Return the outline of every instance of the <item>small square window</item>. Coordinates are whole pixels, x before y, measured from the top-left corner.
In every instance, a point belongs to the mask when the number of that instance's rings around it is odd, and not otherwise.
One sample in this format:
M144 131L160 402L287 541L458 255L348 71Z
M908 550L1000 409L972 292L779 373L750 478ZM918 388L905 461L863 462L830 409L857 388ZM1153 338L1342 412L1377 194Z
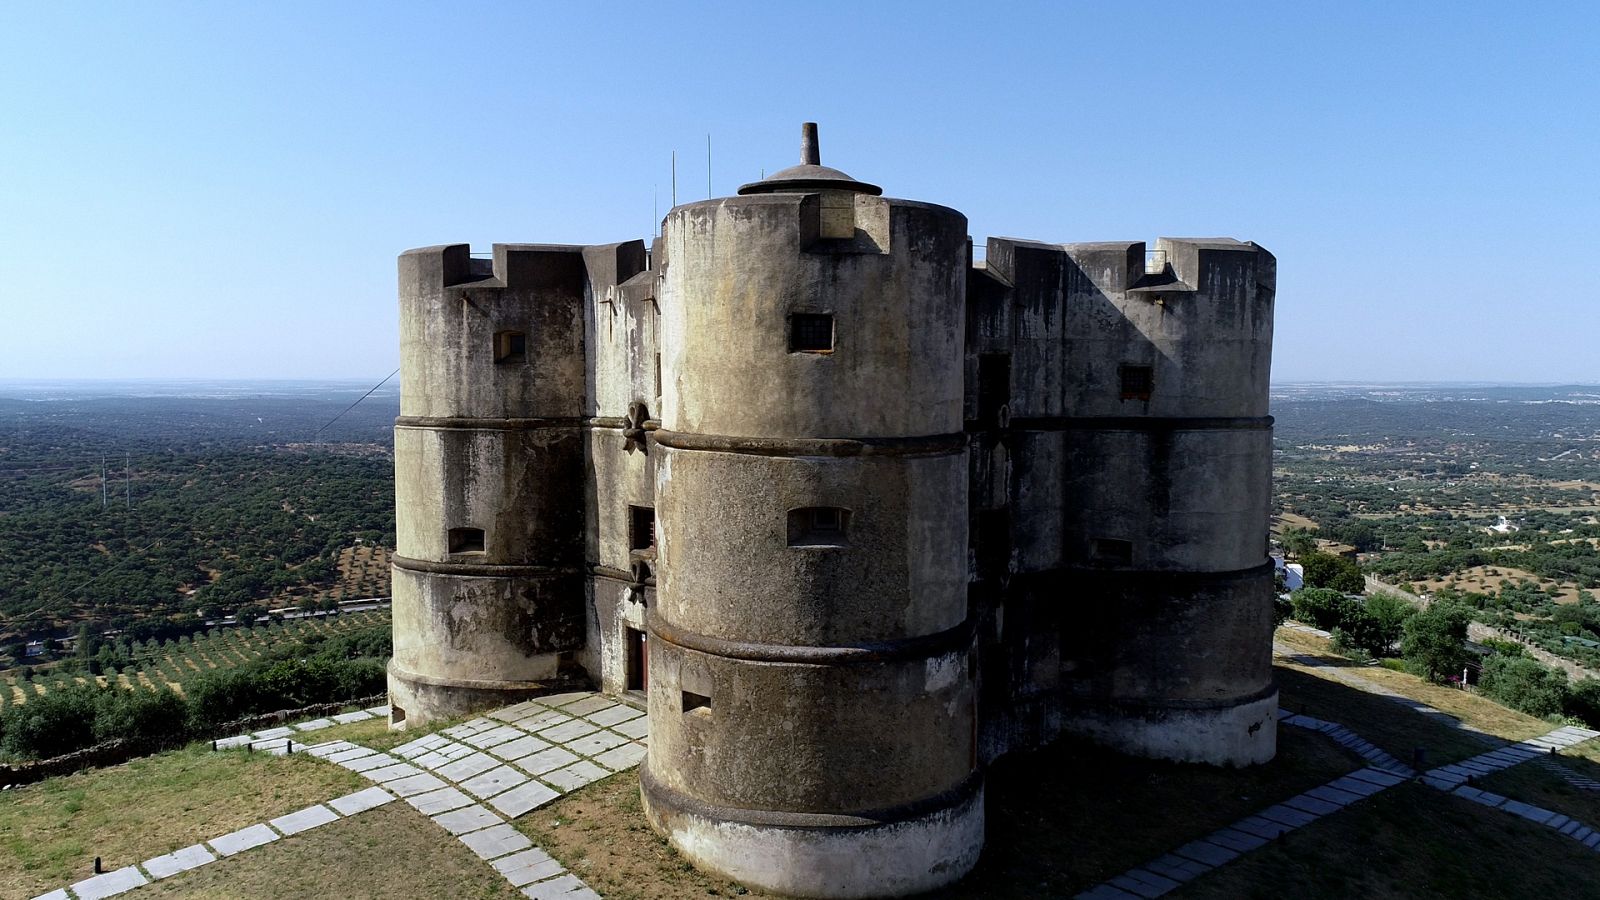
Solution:
M703 714L710 714L712 703L710 696L682 689L681 694L682 712L687 713L703 710Z
M449 553L485 553L485 533L483 529L462 527L449 529L448 536Z
M1097 538L1092 540L1091 549L1091 559L1096 562L1117 565L1132 565L1133 545L1131 541L1118 539Z
M850 510L834 507L810 507L790 510L788 516L788 545L792 547L838 547L847 545L847 529Z
M500 331L495 336L495 363L517 363L526 361L526 335L519 331Z
M790 321L789 352L829 353L834 349L834 329L833 316L826 314L792 314Z
M1119 368L1120 380L1120 395L1123 400L1132 400L1149 401L1153 388L1153 369L1149 366L1124 365Z
M656 544L655 519L653 507L630 506L629 538L631 551L645 551L654 549Z

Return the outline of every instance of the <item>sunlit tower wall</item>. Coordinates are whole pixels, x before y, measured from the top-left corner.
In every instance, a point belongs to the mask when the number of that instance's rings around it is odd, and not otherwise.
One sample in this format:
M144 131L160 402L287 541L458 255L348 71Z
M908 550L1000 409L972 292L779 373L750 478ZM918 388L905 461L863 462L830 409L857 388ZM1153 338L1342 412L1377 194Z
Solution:
M811 131L803 164L741 189L740 196L677 207L665 219L662 306L663 393L660 429L656 431L657 599L648 616L651 741L640 780L650 822L696 865L763 889L810 897L885 896L929 889L961 877L977 860L983 833L967 598L966 448L962 433L962 326L967 257L965 216L944 207L878 197L879 190L819 164Z
M585 392L584 305L587 276L581 247L496 244L492 260L471 258L466 244L410 250L399 258L401 329L401 413L395 429L397 551L392 562L394 651L388 675L393 725L405 727L512 702L544 688L583 639L584 574L583 408Z
M1271 667L1273 567L1268 557L1272 423L1268 409L1276 259L1258 245L1227 239L1161 239L1149 254L1143 242L1063 245L1063 327L1064 416L1063 589L1074 610L1062 627L1062 727L1131 754L1232 766L1266 762L1275 753L1277 694Z

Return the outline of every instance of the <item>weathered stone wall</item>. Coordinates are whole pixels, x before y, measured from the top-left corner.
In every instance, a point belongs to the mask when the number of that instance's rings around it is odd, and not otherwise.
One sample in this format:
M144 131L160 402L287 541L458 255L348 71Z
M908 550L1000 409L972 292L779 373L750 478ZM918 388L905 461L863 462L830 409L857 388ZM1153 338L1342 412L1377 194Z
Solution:
M859 896L927 889L955 879L974 863L982 843L967 605L966 471L961 378L966 247L964 217L946 208L867 196L773 193L674 208L666 223L662 329L664 377L661 429L655 433L659 593L649 613L652 737L643 783L647 810L657 827L697 864L759 886L809 896ZM796 315L832 316L826 348L797 349L790 341ZM837 511L838 528L823 541L796 536L795 516L819 508Z
M991 757L1071 729L1135 754L1239 765L1269 759L1276 745L1270 661L1270 565L1265 561L1271 455L1267 400L1275 261L1256 245L1224 240L1161 240L1169 267L1147 272L1143 243L1054 245L994 238L970 285L966 411L971 429L975 582L984 648L985 755Z
M584 639L584 442L581 428L585 397L584 300L587 277L581 247L495 244L493 260L472 260L464 244L408 251L400 258L402 379L401 415L396 424L397 551L393 559L395 650L389 669L393 723L443 718L531 693L556 676L563 656L579 649Z

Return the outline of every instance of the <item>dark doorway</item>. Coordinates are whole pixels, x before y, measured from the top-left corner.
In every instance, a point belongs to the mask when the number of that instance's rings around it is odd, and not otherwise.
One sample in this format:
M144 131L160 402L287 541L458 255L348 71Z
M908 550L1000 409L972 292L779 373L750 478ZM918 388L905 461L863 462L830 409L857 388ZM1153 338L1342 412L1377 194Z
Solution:
M626 690L645 692L648 686L648 645L646 633L630 628L625 628L626 676Z

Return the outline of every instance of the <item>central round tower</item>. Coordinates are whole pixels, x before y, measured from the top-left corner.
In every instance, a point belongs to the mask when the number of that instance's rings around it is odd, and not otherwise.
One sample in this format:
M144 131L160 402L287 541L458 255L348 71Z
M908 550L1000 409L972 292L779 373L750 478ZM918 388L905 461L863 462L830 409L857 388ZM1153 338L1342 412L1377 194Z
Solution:
M915 893L954 881L975 864L984 838L967 593L966 444L962 434L963 336L967 252L966 217L945 207L879 197L880 189L819 164L814 125L806 125L802 164L740 189L740 196L676 207L664 221L662 306L663 388L656 491L658 527L657 606L649 612L649 699L653 735L641 779L651 823L695 864L754 886L804 897L852 897Z

